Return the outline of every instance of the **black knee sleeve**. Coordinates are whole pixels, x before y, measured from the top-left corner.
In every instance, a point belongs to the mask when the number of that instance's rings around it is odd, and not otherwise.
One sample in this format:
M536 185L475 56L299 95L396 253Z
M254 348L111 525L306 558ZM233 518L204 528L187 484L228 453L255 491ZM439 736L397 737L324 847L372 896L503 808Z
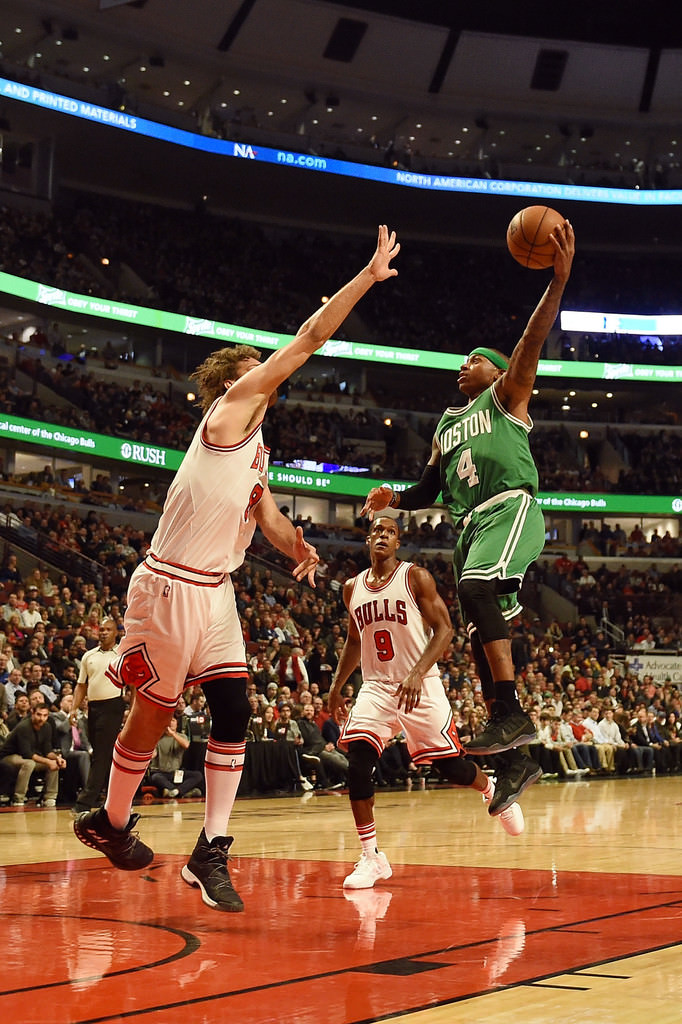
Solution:
M245 675L237 677L221 677L212 680L202 686L211 716L211 736L220 743L239 743L244 740L248 723L251 716L251 708L246 695L246 685L249 678Z
M477 579L463 579L458 586L458 597L467 622L472 622L477 630L482 644L497 640L509 638L509 630L498 603L495 582Z
M348 775L349 800L363 800L372 799L374 792L373 771L379 759L379 755L373 745L364 740L357 740L349 743L347 755L349 764Z
M443 777L457 786L470 787L475 779L477 771L476 765L473 760L463 756L452 756L454 757L440 758L434 761L435 766Z

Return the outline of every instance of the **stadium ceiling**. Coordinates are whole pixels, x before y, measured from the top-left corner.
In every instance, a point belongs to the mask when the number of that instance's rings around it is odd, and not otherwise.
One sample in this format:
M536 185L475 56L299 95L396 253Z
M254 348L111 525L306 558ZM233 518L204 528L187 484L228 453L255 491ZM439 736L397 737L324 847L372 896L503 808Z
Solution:
M681 112L682 31L663 17L654 3L644 11L629 0L591 4L530 2L513 5L492 0L476 5L419 0L345 0L334 4L315 0L140 0L3 0L0 12L0 73L59 91L224 137L339 156L363 162L396 161L419 169L440 160L438 171L499 176L545 178L550 167L558 180L577 181L581 175L604 176L604 183L678 186ZM0 117L6 129L12 113L0 102Z

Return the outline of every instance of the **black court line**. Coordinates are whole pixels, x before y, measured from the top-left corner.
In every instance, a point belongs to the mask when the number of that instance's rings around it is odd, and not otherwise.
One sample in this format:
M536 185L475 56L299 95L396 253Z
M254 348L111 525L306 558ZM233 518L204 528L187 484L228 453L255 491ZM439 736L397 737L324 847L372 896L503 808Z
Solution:
M98 982L104 978L113 978L136 973L178 961L198 951L202 947L199 938L191 933L165 925L146 922L94 917L84 918L78 915L52 914L24 914L11 912L0 916L10 918L26 918L30 920L57 920L61 921L71 919L83 925L83 921L118 925L125 924L140 928L150 928L178 936L185 942L184 949L159 960L107 973L68 979L60 981L7 990L0 990L0 1002L4 997L73 985L88 982Z
M619 980L631 980L632 975L623 975L589 972L582 970L566 972L574 976L583 976L593 978L603 978Z
M267 991L357 973L362 970L361 966L349 966L324 972L273 981L259 985L161 1004L71 1022L71 1024L103 1024L128 1018L196 1006ZM498 992L536 985L556 977L557 973L568 974L568 969L531 978L506 986L482 989L444 1000L438 1004L444 1006ZM405 961L459 952L490 944L500 940L499 936L396 958ZM581 965L580 970L586 970L628 958L679 947L680 943L676 941L657 946L630 950L621 956L608 958ZM668 906L667 902L604 915L589 919L584 923L593 923L629 917ZM347 1023L352 1024L368 1024L434 1008L430 1002L418 1007L404 1009L396 1008L389 1013ZM526 937L545 933L549 934L571 929L558 925L527 932ZM391 961L380 961L366 966L371 968L386 964ZM457 964L442 964L440 968L449 968ZM142 967L133 969L132 973L146 969ZM102 979L111 975L103 974Z
M558 983L542 982L531 981L531 982L524 983L529 987L534 988L556 989L566 992L586 992L590 991L590 986L579 986L563 985Z

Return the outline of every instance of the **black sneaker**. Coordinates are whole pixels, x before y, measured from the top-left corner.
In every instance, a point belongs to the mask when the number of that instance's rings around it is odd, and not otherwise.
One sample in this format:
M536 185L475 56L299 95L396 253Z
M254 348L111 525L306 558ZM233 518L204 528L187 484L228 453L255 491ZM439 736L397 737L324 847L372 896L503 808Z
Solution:
M232 884L227 866L229 850L234 837L216 837L210 843L207 839L203 828L188 864L181 869L182 878L190 885L201 888L202 899L209 907L228 912L240 912L244 910L244 904Z
M536 731L530 718L523 711L515 711L510 714L502 716L493 716L483 733L471 740L466 746L466 752L475 755L496 754L532 742L536 741Z
M497 775L495 793L487 811L492 816L499 815L518 799L525 789L537 781L542 775L542 769L535 761L518 750L514 749L499 758L499 768Z
M97 808L78 815L73 824L75 834L82 843L104 854L114 866L122 870L138 870L147 866L152 862L154 855L152 849L145 845L132 830L141 816L135 813L131 816L125 829L120 830L113 827L104 808Z

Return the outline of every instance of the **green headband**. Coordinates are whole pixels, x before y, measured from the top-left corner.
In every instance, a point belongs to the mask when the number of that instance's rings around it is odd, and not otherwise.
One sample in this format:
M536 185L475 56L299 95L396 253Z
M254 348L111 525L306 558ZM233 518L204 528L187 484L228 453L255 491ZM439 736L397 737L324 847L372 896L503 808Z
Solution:
M486 358L498 368L504 370L508 369L508 360L500 354L486 347L477 347L471 351L469 355L479 355Z

